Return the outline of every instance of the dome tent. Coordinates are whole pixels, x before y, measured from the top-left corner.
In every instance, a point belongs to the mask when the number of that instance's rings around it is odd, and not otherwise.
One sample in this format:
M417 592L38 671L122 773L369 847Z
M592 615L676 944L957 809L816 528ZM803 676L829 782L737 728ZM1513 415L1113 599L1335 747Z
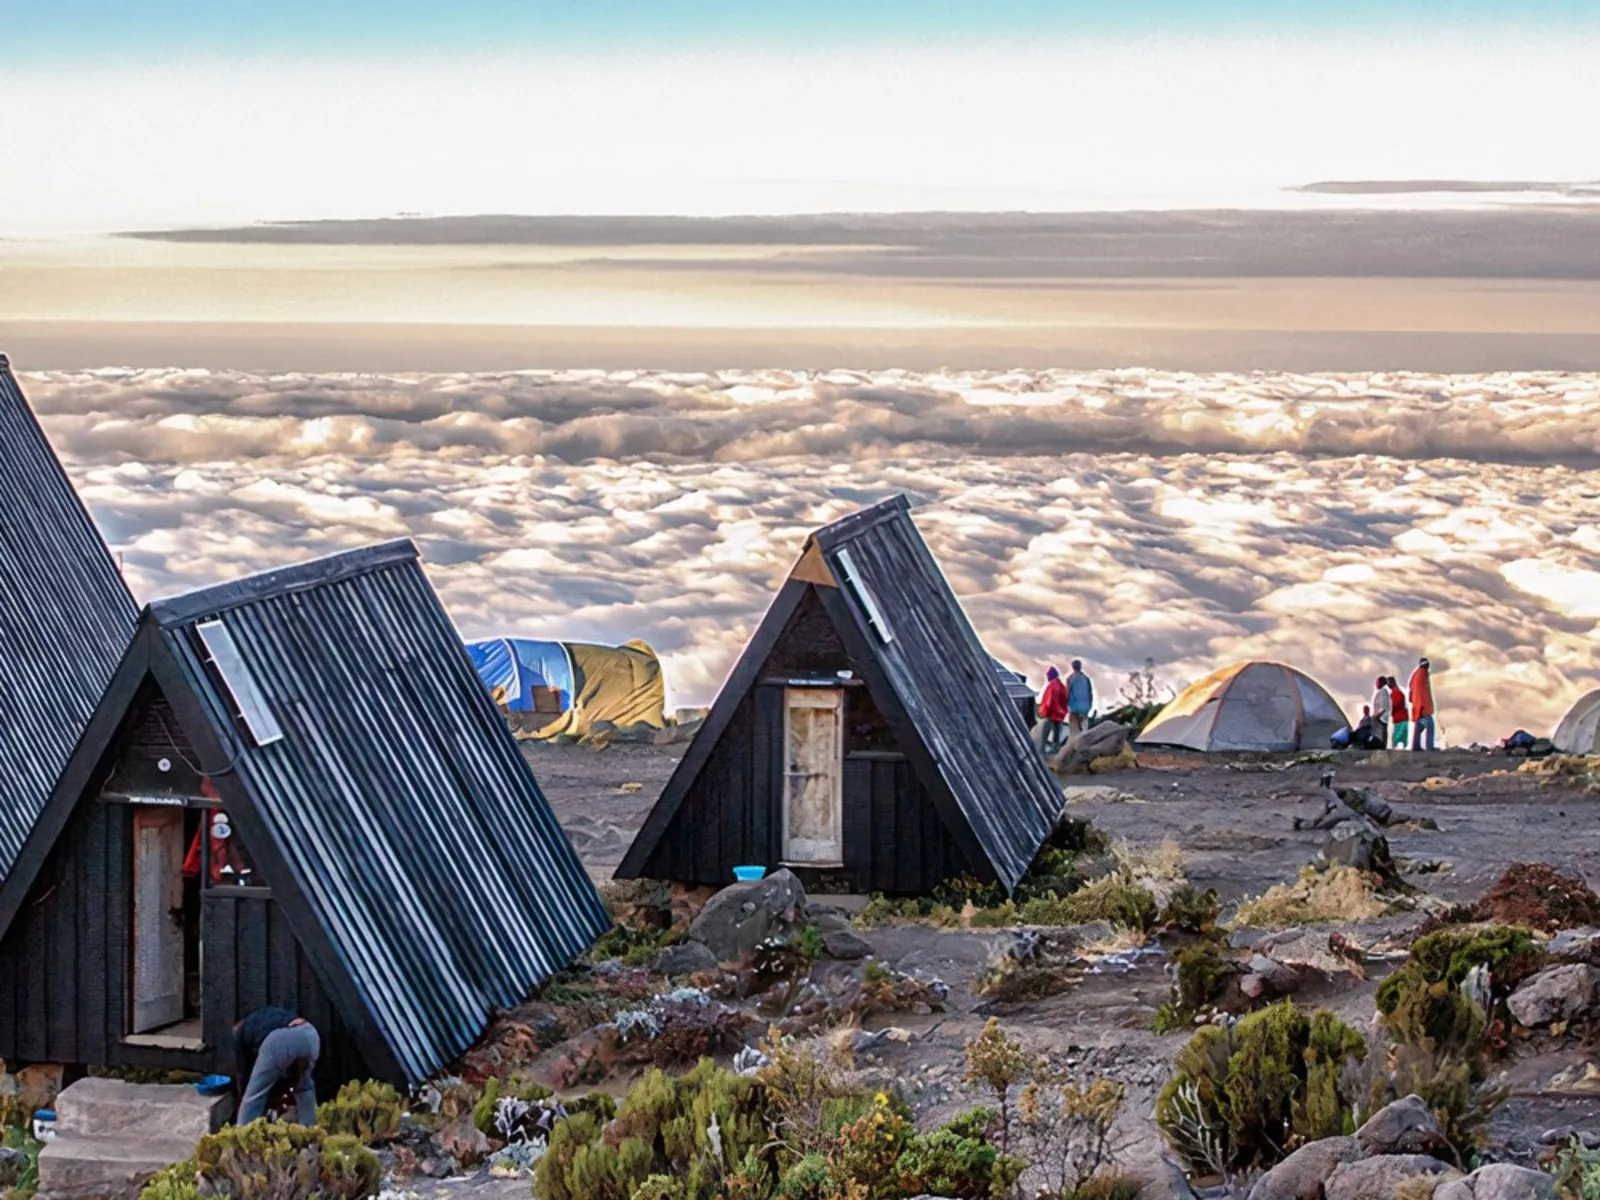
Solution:
M563 735L583 737L600 721L623 729L643 725L658 729L665 725L665 683L659 660L650 646L637 640L618 647L514 638L497 638L466 643L466 648L475 668L519 737L547 739Z
M1550 739L1557 749L1565 753L1588 755L1600 754L1600 689L1596 689L1583 696L1570 708L1557 725Z
M1284 751L1328 747L1331 735L1350 725L1341 708L1325 688L1301 671L1275 662L1246 661L1226 667L1189 686L1160 711L1138 738L1141 744L1179 746L1202 751Z

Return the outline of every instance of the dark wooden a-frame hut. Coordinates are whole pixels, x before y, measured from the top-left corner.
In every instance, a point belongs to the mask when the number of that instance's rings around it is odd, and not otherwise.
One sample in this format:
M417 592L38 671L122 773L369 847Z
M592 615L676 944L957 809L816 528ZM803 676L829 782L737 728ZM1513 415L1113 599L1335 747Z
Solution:
M321 1028L328 1077L373 1076L415 1086L473 1045L496 1009L513 1005L590 945L610 919L424 575L412 543L401 541L328 558L150 605L85 733L0 890L0 1060L231 1071L230 1026L267 1003L292 1007Z
M898 496L813 533L617 872L618 878L658 878L702 884L726 884L735 865L783 866L841 880L856 890L915 894L963 873L1014 888L1054 827L1064 800L986 653L911 518L908 501Z

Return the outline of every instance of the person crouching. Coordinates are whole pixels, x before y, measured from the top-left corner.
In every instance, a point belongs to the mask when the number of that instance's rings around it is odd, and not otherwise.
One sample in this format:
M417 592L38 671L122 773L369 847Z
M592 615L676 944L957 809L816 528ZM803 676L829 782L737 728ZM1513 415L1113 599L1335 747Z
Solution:
M265 1116L272 1097L282 1088L292 1090L299 1125L315 1126L317 1113L314 1073L320 1053L320 1037L315 1027L289 1010L267 1007L250 1013L233 1027L236 1063L235 1085L241 1095L235 1124L246 1125Z

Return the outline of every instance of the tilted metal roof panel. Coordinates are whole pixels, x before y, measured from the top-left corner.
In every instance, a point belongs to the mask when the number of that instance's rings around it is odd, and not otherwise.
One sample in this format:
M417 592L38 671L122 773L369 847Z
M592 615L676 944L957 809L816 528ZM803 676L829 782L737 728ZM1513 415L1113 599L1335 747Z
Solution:
M856 618L969 826L1008 889L1022 878L1059 817L1064 798L1006 693L1002 680L913 521L903 496L852 515L816 533L817 543L841 583Z
M410 1082L420 1082L472 1045L496 1008L509 1007L588 947L610 923L605 908L486 691L410 547L402 541L153 605L165 637L196 683L254 809L377 1030ZM224 622L254 691L283 736L265 745L255 745L225 676L209 663L195 626L213 618Z
M4 356L0 354L0 764L0 880L6 876L48 798L133 635L138 611L111 555L22 394Z

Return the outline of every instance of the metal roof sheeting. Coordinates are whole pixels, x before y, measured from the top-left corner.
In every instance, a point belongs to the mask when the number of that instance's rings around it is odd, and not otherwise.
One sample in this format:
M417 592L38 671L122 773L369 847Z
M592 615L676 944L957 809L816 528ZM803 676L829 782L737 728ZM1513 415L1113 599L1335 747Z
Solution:
M404 541L342 555L152 605L151 612L232 754L231 766L326 939L408 1081L417 1084L470 1048L496 1009L513 1005L589 946L611 924L605 909L423 573L412 543ZM195 629L199 622L221 619L282 738L264 746L253 741Z
M13 377L6 357L0 354L0 764L0 880L9 872L133 635L138 611L105 543L67 477Z
M818 531L814 538L836 576L844 579L851 609L973 833L1008 890L1021 879L1054 826L1064 805L1063 797L1010 700L992 658L981 645L962 608L909 515L909 503L903 495L860 512ZM893 635L885 641L873 626L885 620Z

